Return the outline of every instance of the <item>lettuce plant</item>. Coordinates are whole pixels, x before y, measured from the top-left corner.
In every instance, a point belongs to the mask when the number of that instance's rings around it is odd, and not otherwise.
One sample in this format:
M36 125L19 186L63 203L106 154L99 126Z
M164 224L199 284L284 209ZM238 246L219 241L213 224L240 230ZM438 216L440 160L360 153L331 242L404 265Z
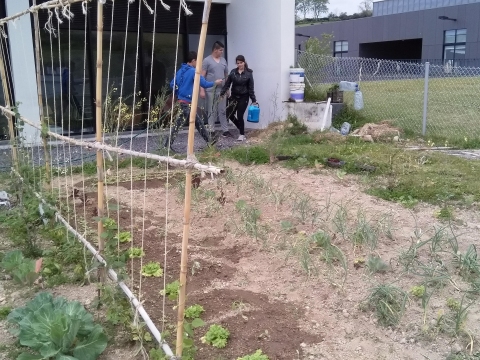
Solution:
M24 307L16 309L6 318L10 323L16 325L12 330L13 335L18 337L20 344L31 349L35 353L21 353L16 360L46 359L65 360L95 360L105 349L107 345L107 338L101 326L94 323L93 318L80 303L75 301L71 302L61 297L54 298L50 293L43 292L39 294Z

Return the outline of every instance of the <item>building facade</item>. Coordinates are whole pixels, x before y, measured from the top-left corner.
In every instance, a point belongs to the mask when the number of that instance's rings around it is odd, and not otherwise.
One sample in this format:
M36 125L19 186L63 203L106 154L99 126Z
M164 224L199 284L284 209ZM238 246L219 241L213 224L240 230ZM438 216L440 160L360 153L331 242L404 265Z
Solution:
M188 16L183 13L178 24L179 1L165 1L172 9L166 12L157 0L157 15L156 20L141 0L108 0L104 6L103 65L103 96L113 101L118 100L123 79L123 102L133 107L133 95L137 93L137 99L153 97L173 78L175 67L181 64L190 50L197 51L203 13L204 0L194 0L186 2L194 15ZM264 127L276 117L282 117L282 109L276 109L276 105L289 98L289 68L294 62L294 0L213 0L204 55L210 55L212 44L218 40L226 45L225 54L230 69L235 67L235 56L241 54L245 56L254 73L257 98L262 107L261 121L256 127ZM87 16L83 15L82 3L73 3L70 9L74 15L71 21L57 22L55 15L50 24L47 11L39 11L41 64L41 83L43 98L43 114L48 117L50 129L59 133L75 135L93 133L95 128L95 103L97 0L88 2ZM4 42L8 59L8 75L12 85L11 101L19 103L19 112L28 119L39 122L40 109L38 105L33 24L33 16L26 15L7 25L8 38ZM0 0L0 17L13 15L32 6L32 0ZM26 127L24 133L28 142L39 142L38 130ZM134 124L140 128L147 126L140 115ZM146 113L148 101L140 104L138 112ZM5 119L0 121L0 134L6 134ZM147 4L153 9L156 0L146 0ZM177 54L177 30L179 33ZM36 0L38 4L47 0ZM55 30L47 32L46 27ZM278 102L273 101L276 95Z
M334 22L329 22L296 28L296 46L301 48L306 36L314 36L319 37L323 34L332 34L332 55L344 57L359 57L398 60L429 61L435 63L448 64L452 66L480 66L480 0L385 0L374 3L373 16L365 18Z

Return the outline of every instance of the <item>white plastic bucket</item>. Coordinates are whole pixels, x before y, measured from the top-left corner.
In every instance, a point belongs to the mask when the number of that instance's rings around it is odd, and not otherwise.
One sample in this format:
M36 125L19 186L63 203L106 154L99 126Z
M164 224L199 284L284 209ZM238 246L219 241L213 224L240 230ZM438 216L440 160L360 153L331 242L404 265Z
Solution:
M304 100L304 96L305 84L303 83L290 83L290 97L296 102L303 102Z
M290 68L290 82L293 83L304 83L305 80L304 77L305 72L303 68Z

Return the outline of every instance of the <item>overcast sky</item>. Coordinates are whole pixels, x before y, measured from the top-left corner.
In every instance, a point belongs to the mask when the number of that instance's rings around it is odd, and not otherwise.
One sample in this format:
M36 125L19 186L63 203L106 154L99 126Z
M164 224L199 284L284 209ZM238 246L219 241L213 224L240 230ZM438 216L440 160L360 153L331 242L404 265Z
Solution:
M330 2L328 6L329 12L333 12L338 14L342 12L345 12L350 15L356 12L359 12L359 6L362 1L363 0L330 0Z

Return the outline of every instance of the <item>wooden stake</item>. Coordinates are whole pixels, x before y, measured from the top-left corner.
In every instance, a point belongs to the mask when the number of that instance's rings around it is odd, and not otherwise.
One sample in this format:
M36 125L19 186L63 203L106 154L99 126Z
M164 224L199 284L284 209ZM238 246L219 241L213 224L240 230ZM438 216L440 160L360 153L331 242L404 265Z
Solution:
M2 80L2 84L5 104L7 108L11 108L10 98L10 94L6 72L5 63L3 37L0 43L0 75ZM12 161L15 169L18 171L18 165L17 146L15 136L13 116L10 114L5 114L6 118L7 117L10 141L12 149Z
M102 71L103 59L102 55L103 45L103 3L100 1L97 2L98 9L97 14L97 52L96 75L96 141L100 143L103 141L102 110ZM104 230L103 226L104 206L104 169L103 154L102 150L97 149L96 159L97 161L97 175L98 179L97 198L97 214L99 218L97 230L98 230L98 245L100 255L103 255L104 247L104 240L102 236ZM105 268L102 266L99 270L99 281L104 283L105 279Z
M47 143L47 135L44 131L48 129L48 123L45 119L43 111L43 103L42 90L40 70L41 63L40 62L40 38L39 40L40 32L38 15L38 11L33 13L34 21L35 45L36 69L37 92L39 109L40 121L42 128L41 135L43 144L45 161L45 168L47 183L49 184L51 180L50 178L51 174L50 169L50 155ZM36 6L36 0L33 0L33 6ZM47 104L48 107L48 101Z
M176 356L181 358L183 350L184 322L184 314L186 298L186 285L188 254L188 249L190 226L191 191L192 185L192 169L187 169L186 173L183 234L181 260L179 298L177 324L176 351ZM198 98L200 87L200 73L201 75L205 43L207 33L208 23L212 0L205 0L203 17L198 50L197 55L197 61L193 89L192 100L190 112L188 136L187 158L193 159L194 154L194 141L195 121L197 113Z

